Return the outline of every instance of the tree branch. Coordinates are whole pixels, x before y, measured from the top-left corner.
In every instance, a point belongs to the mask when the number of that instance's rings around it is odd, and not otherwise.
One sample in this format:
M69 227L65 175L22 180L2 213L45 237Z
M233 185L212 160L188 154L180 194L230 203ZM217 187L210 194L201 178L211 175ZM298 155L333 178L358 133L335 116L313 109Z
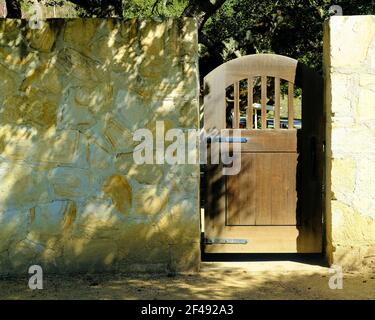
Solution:
M22 15L20 1L18 0L6 0L7 16L7 18L11 18L20 19L22 18Z
M190 0L189 3L182 13L182 16L193 17L197 18L198 20L198 25L199 31L201 31L204 25L209 18L210 17L224 4L226 0L216 0L213 4L211 1L207 0Z
M153 5L152 8L151 13L154 14L155 13L158 6L161 0L156 0Z

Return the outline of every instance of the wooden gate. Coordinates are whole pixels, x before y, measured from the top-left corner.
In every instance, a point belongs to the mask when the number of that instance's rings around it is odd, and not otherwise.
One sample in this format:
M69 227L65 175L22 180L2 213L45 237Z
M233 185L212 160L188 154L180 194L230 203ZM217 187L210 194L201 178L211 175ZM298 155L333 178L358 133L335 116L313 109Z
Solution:
M234 136L233 143L241 143L241 171L236 175L223 175L223 165L207 163L205 173L205 198L204 249L206 253L223 253L227 252L240 253L316 253L322 251L322 194L324 129L322 83L321 77L291 58L270 54L245 56L228 62L218 67L204 78L204 128L208 133L213 129L224 130L233 136L233 129L241 129L241 140ZM301 114L303 119L297 119L294 103L295 99L294 90L295 86L302 90Z

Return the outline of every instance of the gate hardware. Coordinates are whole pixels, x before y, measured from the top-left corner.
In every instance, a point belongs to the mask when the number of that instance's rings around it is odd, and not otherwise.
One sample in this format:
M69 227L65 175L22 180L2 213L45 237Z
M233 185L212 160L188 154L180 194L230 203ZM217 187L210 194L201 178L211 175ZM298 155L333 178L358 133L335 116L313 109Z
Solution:
M212 239L205 239L205 244L247 244L248 242L248 240L244 239L230 239L218 238L214 238Z
M248 142L248 138L229 137L209 137L207 140L208 143L216 142L220 142L237 143L246 143Z

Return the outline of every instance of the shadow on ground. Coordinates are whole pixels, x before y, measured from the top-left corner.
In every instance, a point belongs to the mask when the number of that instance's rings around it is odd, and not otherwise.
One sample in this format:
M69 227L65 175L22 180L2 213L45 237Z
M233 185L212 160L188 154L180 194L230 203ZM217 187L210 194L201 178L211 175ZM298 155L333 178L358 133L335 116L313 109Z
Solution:
M44 290L34 291L28 290L28 278L4 278L0 280L0 299L142 299L214 299L218 300L223 299L323 299L375 299L375 272L361 273L345 273L343 282L344 286L342 290L333 290L329 288L328 283L330 275L329 269L324 267L293 262L278 261L274 262L204 262L200 273L196 273L172 276L162 275L142 275L114 274L62 276L45 276Z

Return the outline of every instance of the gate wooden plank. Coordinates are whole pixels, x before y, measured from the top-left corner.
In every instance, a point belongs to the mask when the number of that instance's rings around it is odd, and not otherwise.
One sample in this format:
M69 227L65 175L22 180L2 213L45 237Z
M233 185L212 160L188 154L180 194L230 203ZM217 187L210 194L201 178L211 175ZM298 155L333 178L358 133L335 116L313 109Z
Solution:
M256 192L256 176L257 172L254 167L255 161L255 156L252 154L243 154L241 157L241 174L226 177L226 205L227 221L228 225L255 225L255 220L256 204L255 200Z
M239 128L239 121L240 115L239 104L240 100L239 83L237 80L234 84L234 119L233 128Z
M248 99L247 106L248 104L247 111L247 119L246 124L247 129L252 129L253 127L253 78L251 77L252 78L248 78L247 84L248 84Z
M297 198L296 189L296 165L297 153L278 153L273 158L273 177L271 185L272 203L272 225L296 225L296 202Z
M293 104L294 100L294 85L292 82L288 82L288 129L293 129L294 127L294 108Z
M272 179L270 185L270 189L272 205L272 214L271 225L283 225L285 221L284 221L283 217L285 216L288 209L287 206L287 199L284 180L286 175L285 174L285 157L282 157L286 154L276 154L272 159Z
M288 158L288 166L285 171L285 176L284 180L286 184L287 188L287 199L288 203L287 206L288 210L285 212L284 223L294 225L292 224L297 224L297 197L298 199L297 190L297 166L298 154L297 153L293 154L284 155Z
M256 163L256 177L257 181L256 188L256 219L255 224L260 226L263 225L272 225L272 200L270 192L270 176L272 160L273 154L269 153L255 153Z
M225 203L226 209L226 221L227 225L240 225L240 213L243 205L246 200L247 199L243 199L244 193L241 192L239 193L238 187L241 183L243 178L244 179L246 174L242 175L237 175L226 177L226 187L225 191L226 199Z
M262 129L266 129L267 124L266 120L267 120L266 116L267 112L266 108L267 102L267 78L266 76L262 76L261 79L261 125L262 123L261 127Z
M275 100L274 119L274 127L275 129L279 129L280 127L280 78L276 77L275 78Z

